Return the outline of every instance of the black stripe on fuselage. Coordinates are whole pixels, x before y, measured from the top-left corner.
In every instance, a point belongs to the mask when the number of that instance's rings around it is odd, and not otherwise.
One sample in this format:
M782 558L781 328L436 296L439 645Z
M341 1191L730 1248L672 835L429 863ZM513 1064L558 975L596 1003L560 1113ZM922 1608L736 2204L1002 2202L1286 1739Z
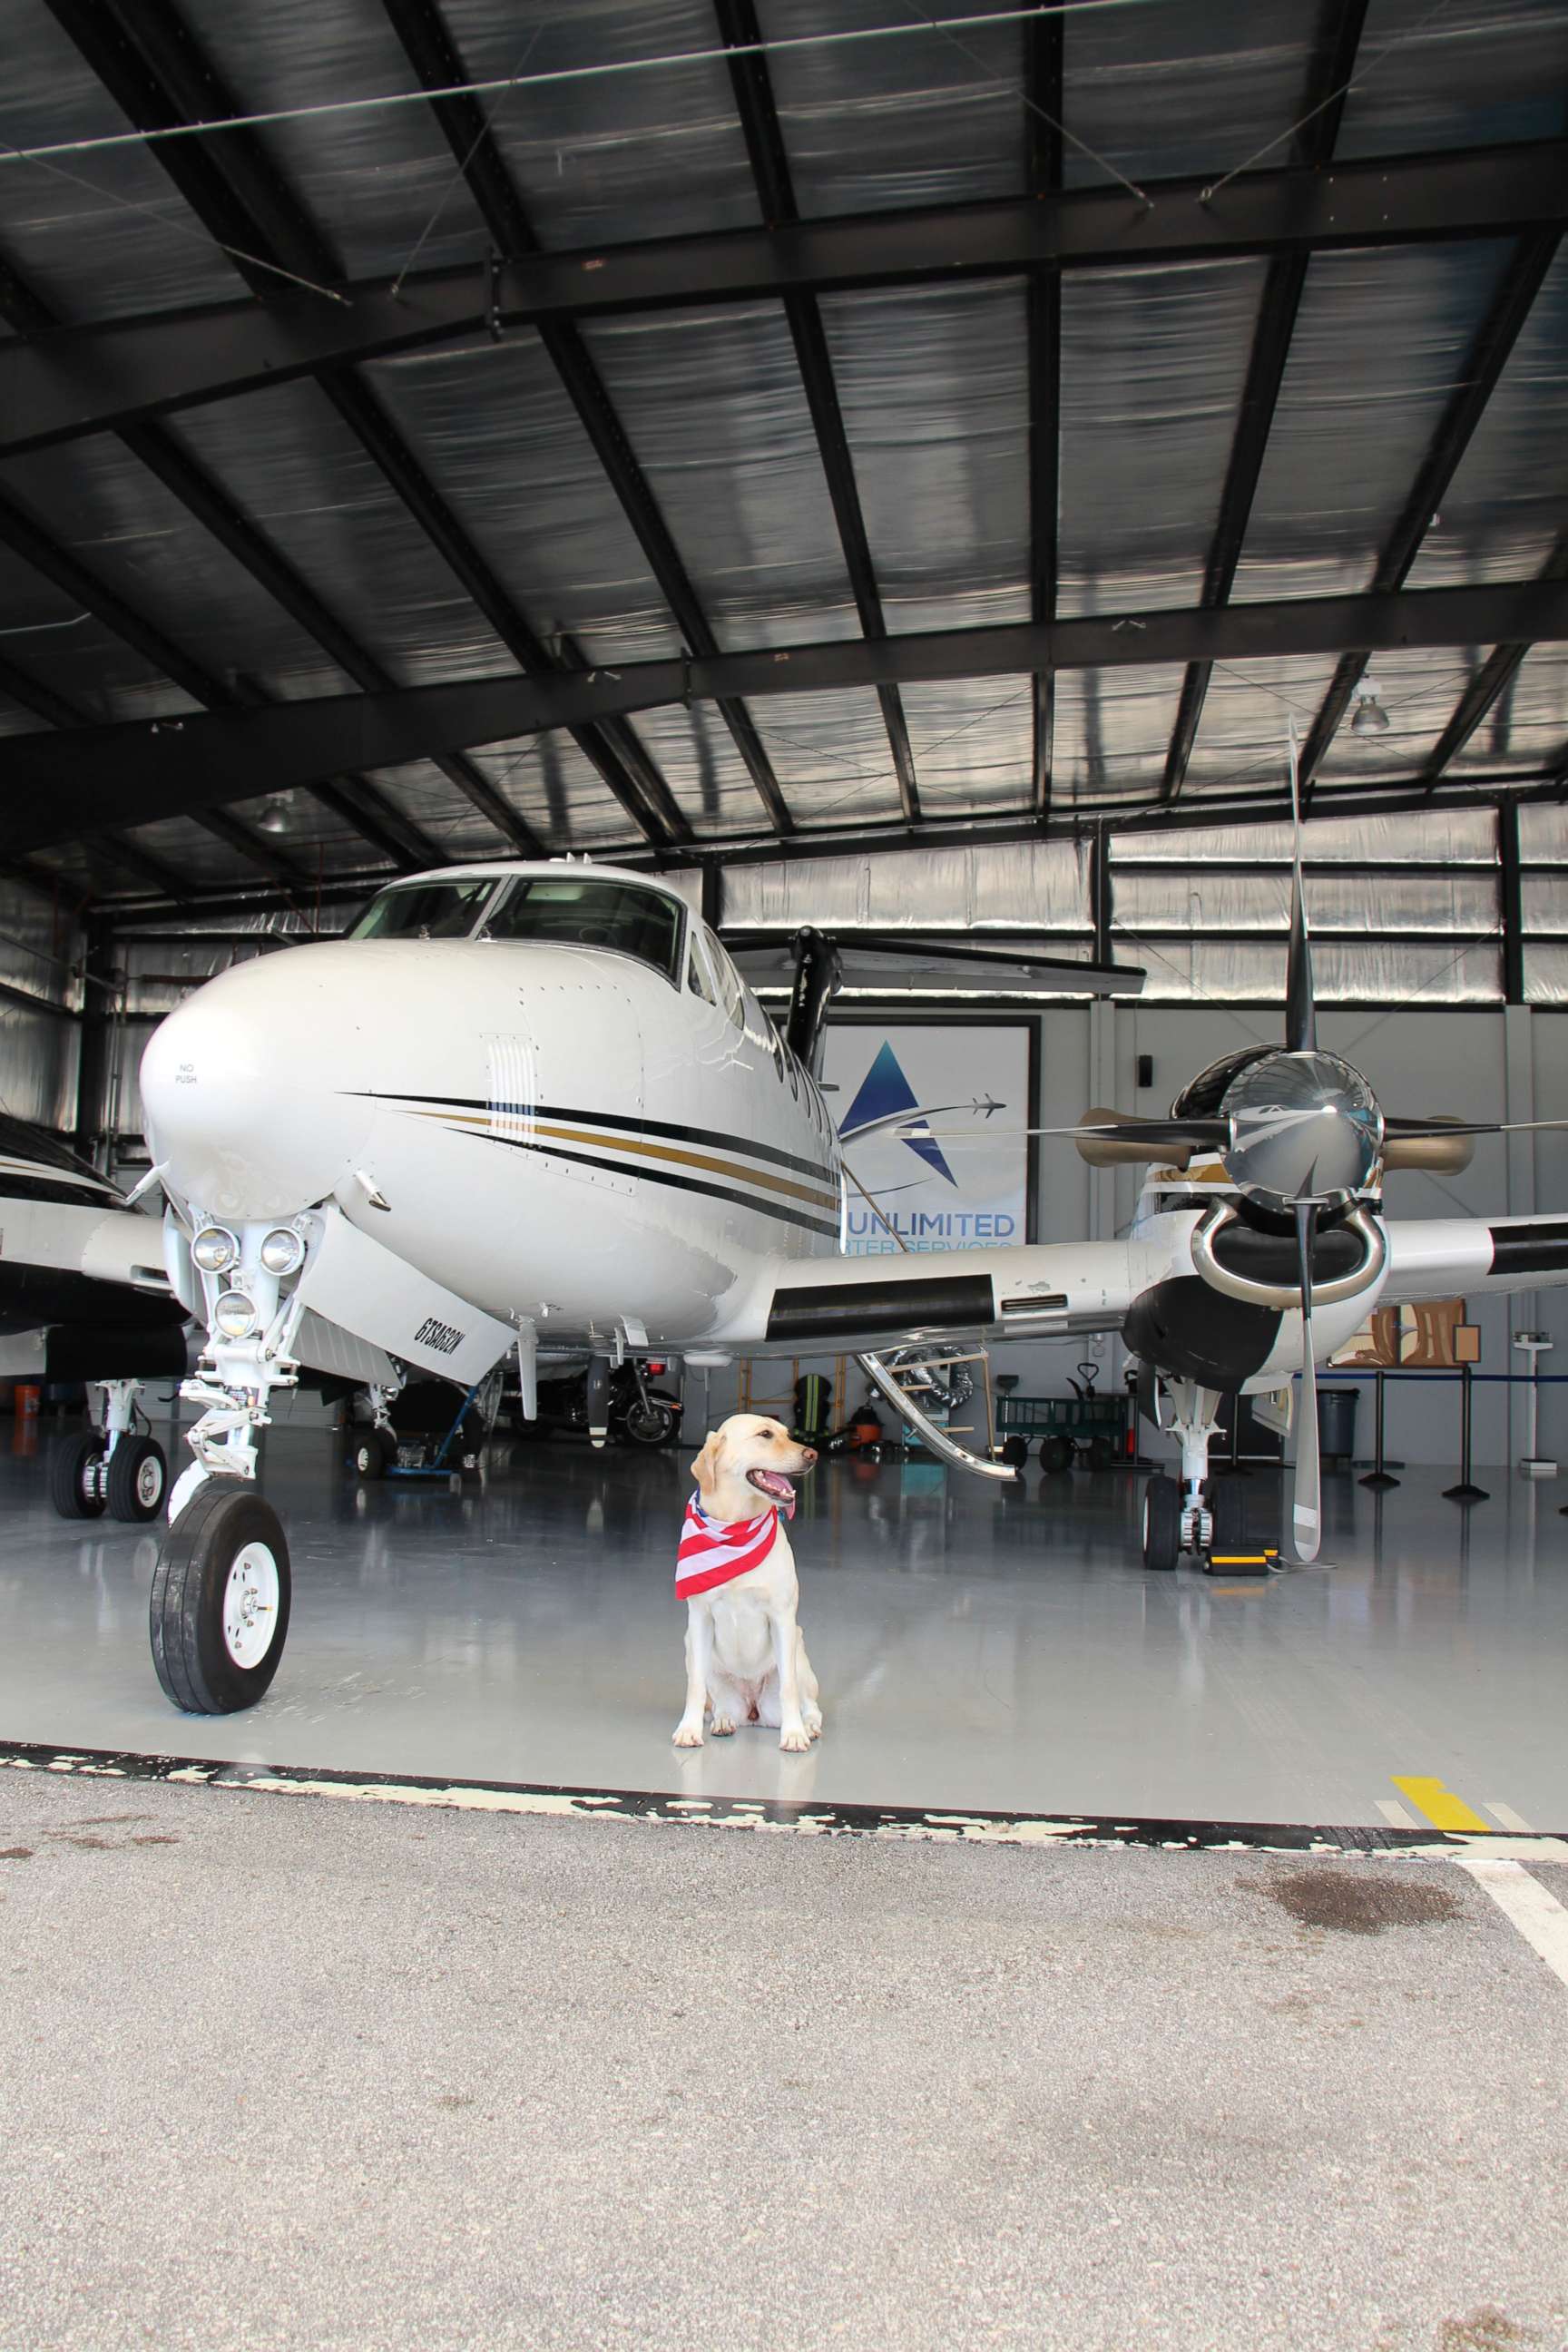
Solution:
M1491 1273L1500 1276L1568 1270L1568 1218L1533 1220L1526 1223L1490 1228L1492 1249Z
M839 1237L839 1225L805 1215L787 1204L748 1194L715 1183L641 1162L634 1166L595 1155L567 1150L556 1144L534 1142L465 1128L455 1130L476 1139L554 1160L564 1160L608 1173L714 1198L768 1216L837 1242Z
M769 1315L767 1340L791 1341L829 1338L836 1332L877 1334L930 1328L967 1329L994 1321L994 1284L989 1276L940 1275L901 1277L887 1276L860 1283L809 1286L778 1289Z
M521 1118L555 1119L607 1129L622 1129L632 1134L725 1149L812 1177L834 1188L839 1181L837 1168L734 1134L657 1120L561 1107L426 1095L384 1095L373 1090L359 1090L361 1097L432 1106L457 1110L477 1110Z

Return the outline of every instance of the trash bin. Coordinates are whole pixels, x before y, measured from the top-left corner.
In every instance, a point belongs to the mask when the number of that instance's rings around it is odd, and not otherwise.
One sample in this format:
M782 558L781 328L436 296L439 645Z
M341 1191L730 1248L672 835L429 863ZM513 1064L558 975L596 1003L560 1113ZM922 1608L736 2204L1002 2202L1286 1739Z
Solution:
M1318 1389L1321 1457L1346 1463L1354 1458L1356 1420L1360 1391L1354 1386L1328 1386Z

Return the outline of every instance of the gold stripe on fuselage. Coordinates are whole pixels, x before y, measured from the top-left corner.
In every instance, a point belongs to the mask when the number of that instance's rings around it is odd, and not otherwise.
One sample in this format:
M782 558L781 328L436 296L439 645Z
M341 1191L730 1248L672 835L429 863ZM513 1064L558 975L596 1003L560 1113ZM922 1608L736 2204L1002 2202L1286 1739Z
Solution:
M585 1130L529 1119L526 1134L516 1139L531 1142L551 1140L579 1144L719 1174L837 1214L839 1207L838 1196L784 1178L767 1174L733 1161L651 1140L616 1137L600 1130ZM491 1115L422 1108L412 1115L498 1133L502 1140L508 1139L505 1130L496 1130Z

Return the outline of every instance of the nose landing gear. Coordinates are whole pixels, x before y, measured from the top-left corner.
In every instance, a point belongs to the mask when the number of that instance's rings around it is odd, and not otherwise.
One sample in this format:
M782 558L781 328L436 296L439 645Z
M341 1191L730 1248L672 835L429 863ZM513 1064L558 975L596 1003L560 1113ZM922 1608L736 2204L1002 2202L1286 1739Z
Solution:
M153 1575L149 1603L150 1637L155 1672L166 1697L185 1712L220 1715L250 1706L265 1694L277 1672L287 1635L291 1597L290 1558L281 1519L255 1486L258 1433L270 1423L269 1399L274 1388L296 1386L299 1369L292 1351L304 1306L298 1289L285 1289L308 1255L304 1233L276 1223L235 1231L204 1223L197 1214L198 1240L214 1244L197 1267L204 1289L209 1336L195 1374L183 1385L182 1395L204 1408L187 1437L195 1458L176 1483L170 1499L170 1523ZM297 1251L283 1246L298 1234Z
M1174 1408L1171 1421L1161 1423L1177 1435L1182 1448L1181 1482L1161 1472L1151 1475L1145 1486L1142 1517L1142 1560L1147 1570L1173 1572L1183 1553L1194 1556L1207 1573L1265 1574L1278 1553L1245 1540L1243 1493L1233 1484L1209 1477L1209 1446L1217 1431L1218 1393L1188 1381L1171 1381L1167 1390Z

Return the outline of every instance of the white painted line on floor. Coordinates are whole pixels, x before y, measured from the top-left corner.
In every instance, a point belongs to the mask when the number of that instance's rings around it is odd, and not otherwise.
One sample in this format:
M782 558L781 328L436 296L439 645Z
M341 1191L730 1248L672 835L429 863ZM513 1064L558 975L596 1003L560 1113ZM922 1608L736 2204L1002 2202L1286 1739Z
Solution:
M1500 1801L1483 1801L1483 1806L1504 1830L1516 1834L1534 1835L1533 1827L1510 1806Z
M1401 1830L1415 1830L1420 1826L1413 1815L1396 1801L1387 1800L1378 1800L1375 1806L1390 1827Z
M1505 1859L1479 1858L1459 1860L1457 1864L1480 1885L1562 1982L1568 1987L1568 1909L1519 1863Z

